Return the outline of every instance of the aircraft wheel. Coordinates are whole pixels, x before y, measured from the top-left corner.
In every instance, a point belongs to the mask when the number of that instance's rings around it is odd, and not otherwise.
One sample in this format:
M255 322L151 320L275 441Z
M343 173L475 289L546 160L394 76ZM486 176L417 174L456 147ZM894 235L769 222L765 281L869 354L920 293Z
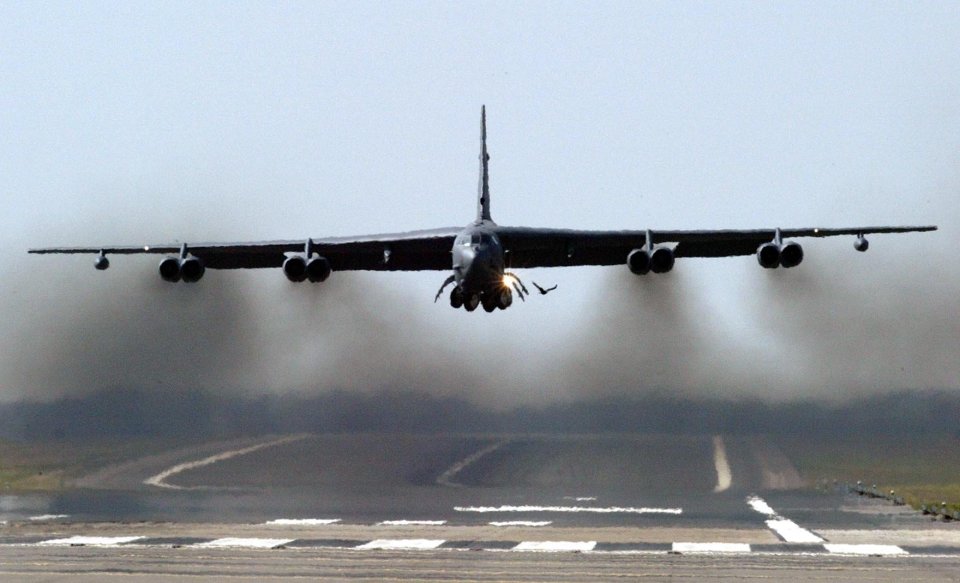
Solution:
M463 298L463 307L469 312L473 312L477 308L480 303L480 299L477 293L472 293Z
M450 294L450 304L454 309L458 309L464 305L464 299L463 294L459 287L455 287Z
M512 305L513 299L512 292L508 289L505 288L498 293L497 300L497 305L501 310L505 310Z
M496 297L489 293L485 293L482 298L481 302L485 311L489 313L494 311L497 307L498 302Z

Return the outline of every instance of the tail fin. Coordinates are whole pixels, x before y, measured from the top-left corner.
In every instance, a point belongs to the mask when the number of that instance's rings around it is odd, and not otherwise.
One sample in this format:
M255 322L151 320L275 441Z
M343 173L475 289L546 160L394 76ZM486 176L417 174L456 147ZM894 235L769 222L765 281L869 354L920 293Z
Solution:
M489 156L487 152L486 141L485 105L481 107L481 143L480 166L480 179L478 196L477 221L479 223L483 221L492 221L490 210L489 176L488 169Z

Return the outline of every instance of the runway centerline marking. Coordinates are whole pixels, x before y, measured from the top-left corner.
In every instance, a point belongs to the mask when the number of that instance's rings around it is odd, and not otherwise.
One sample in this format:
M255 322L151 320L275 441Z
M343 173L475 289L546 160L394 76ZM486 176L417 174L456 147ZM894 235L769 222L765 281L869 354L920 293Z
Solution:
M637 514L668 514L677 515L682 514L682 508L629 507L599 507L577 506L545 506L523 505L503 505L498 507L488 506L455 506L454 510L458 512L495 513L557 512L580 513L614 513Z
M426 550L435 549L447 541L436 539L377 539L355 547L357 550Z
M495 451L508 443L511 440L503 440L483 448L456 462L436 478L436 484L449 487L463 487L463 484L453 481L453 478L462 471L483 457Z
M536 527L549 526L553 521L527 521L519 520L517 521L494 521L487 523L492 526L502 527L519 526Z
M249 454L262 449L304 439L308 435L299 435L295 436L289 436L240 449L223 452L197 460L181 463L171 467L143 481L144 484L162 488L180 490L197 489L197 487L185 487L165 482L168 478L187 470L205 466L221 461L235 457Z
M717 493L725 491L731 486L732 480L732 473L728 461L724 441L721 435L713 435L714 458L714 462L717 475L717 484L713 491Z
M765 522L768 527L776 532L785 542L792 543L824 543L824 539L806 529L802 528L794 522L781 516L762 499L757 496L749 496L746 501L755 511L769 517Z

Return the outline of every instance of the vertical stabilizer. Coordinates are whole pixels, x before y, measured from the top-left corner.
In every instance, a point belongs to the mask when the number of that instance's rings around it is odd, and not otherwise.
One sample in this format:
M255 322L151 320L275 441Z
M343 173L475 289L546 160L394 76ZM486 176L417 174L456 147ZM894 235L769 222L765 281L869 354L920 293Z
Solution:
M481 143L480 166L480 179L478 193L477 222L488 221L492 221L490 210L489 176L488 171L489 156L487 152L486 139L485 106L482 106L481 113Z

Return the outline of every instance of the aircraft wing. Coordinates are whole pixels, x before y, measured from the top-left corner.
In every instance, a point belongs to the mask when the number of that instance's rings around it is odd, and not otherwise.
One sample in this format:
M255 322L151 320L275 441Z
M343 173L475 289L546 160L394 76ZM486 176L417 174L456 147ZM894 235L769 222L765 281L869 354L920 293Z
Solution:
M333 271L367 270L386 271L450 270L451 266L451 250L454 239L461 228L450 228L370 236L311 239L311 247L314 252L327 258ZM280 268L288 254L304 252L307 243L305 239L297 241L283 241L236 243L212 243L186 244L187 251L202 261L205 267L213 269ZM157 245L86 247L59 247L32 249L28 253L43 254L101 254L105 255L146 254L177 255L181 253L183 243Z
M672 244L676 258L700 257L723 257L753 255L761 244L775 240L778 229L716 230L591 231L518 227L497 227L497 233L506 251L506 264L512 268L552 267L584 265L613 265L624 264L631 250L645 248L648 232L653 245ZM874 226L867 227L779 229L782 238L847 236L860 237L870 234L919 232L936 230L936 226Z

